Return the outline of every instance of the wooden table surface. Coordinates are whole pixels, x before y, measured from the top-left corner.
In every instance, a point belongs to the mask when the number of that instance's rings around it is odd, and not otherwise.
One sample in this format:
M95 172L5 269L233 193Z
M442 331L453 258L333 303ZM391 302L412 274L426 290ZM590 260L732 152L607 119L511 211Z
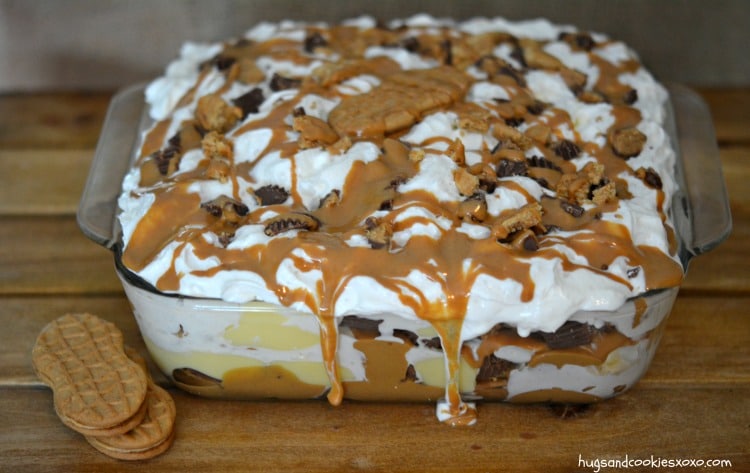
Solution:
M480 404L479 423L471 428L453 428L437 423L432 404L368 404L349 402L335 408L324 402L231 402L203 400L170 388L178 409L176 441L168 452L147 462L115 461L95 451L80 435L63 426L54 413L51 392L31 372L30 353L36 335L47 322L69 311L90 311L114 322L123 330L127 343L146 353L114 270L111 253L86 239L77 227L75 213L110 96L106 93L0 94L0 407L0 472L52 471L80 472L139 471L345 471L411 472L422 471L593 471L594 460L657 459L706 462L729 459L731 466L646 469L650 471L750 471L750 185L750 89L700 90L712 109L735 223L733 233L721 247L693 262L650 371L633 390L617 398L585 408Z

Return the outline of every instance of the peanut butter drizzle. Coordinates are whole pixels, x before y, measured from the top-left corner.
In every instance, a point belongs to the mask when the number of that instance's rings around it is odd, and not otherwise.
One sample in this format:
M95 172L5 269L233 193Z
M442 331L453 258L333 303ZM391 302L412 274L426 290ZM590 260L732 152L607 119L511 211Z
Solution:
M539 250L531 253L500 244L492 238L477 241L455 230L461 224L455 204L440 203L429 192L398 192L398 185L415 175L419 166L408 158L408 149L397 140L404 130L427 114L439 110L448 110L461 101L474 79L450 64L423 71L400 72L392 60L376 60L385 66L378 71L375 59L361 60L361 54L368 46L400 40L397 32L377 29L362 32L348 26L329 29L326 47L357 63L341 75L364 72L379 75L382 85L365 94L345 97L335 91L336 82L323 86L320 80L303 79L297 96L277 106L267 116L249 121L227 135L230 139L256 128L269 128L274 135L262 155L278 152L292 163L292 210L310 213L321 223L316 232L303 231L270 240L267 245L235 250L209 244L202 236L202 231L220 228L222 224L199 208L199 197L185 190L190 181L201 176L205 161L193 172L164 180L176 182L173 190L155 189L156 202L138 225L125 250L122 262L135 271L142 270L169 241L180 242L175 258L189 242L198 258L219 258L221 266L192 274L207 277L221 270L245 270L257 273L284 306L302 302L319 319L323 358L331 383L328 400L337 405L345 394L338 372L336 302L353 276L368 276L393 293L421 319L430 321L439 334L445 351L447 379L445 394L455 424L474 421L476 414L462 403L458 388L458 368L461 351L461 327L473 284L479 274L518 281L523 288L521 299L530 302L535 292L528 257L560 258L566 270L580 269L551 245L563 242L588 259L590 270L617 279L603 270L618 257L625 255L630 263L645 271L648 290L677 285L683 274L678 264L655 248L634 246L625 227L597 219L597 214L617 207L608 204L575 218L561 210L558 199L543 198L543 225L568 230L590 229L594 232L563 238L554 234L538 235ZM347 135L354 141L366 138L381 145L383 152L375 162L355 162L342 189L339 204L329 208L305 209L297 191L296 172L298 145L285 140L290 127L285 122L303 97L310 92L342 101L330 114L330 123L341 136ZM346 240L356 234L362 235L365 218L384 206L393 209L382 218L394 231L428 221L417 217L395 223L398 213L415 204L451 221L451 229L439 229L440 238L414 235L402 249L390 243L382 250L347 246ZM298 41L275 40L264 43L243 42L228 46L224 54L254 58L265 54L304 65L313 59L300 53ZM313 291L289 288L277 282L275 273L286 258L301 272L320 271L322 277ZM607 178L618 183L618 197L627 198L627 186L615 176L624 171L633 172L610 148L587 144L585 150L604 165ZM524 110L533 99L507 75L491 79L508 86L512 101L485 105L500 115ZM595 89L610 95L624 94L627 88L616 80L621 70L590 56L603 69ZM549 107L539 116L523 111L522 118L529 123L543 123L555 130L562 123L574 129L567 112ZM415 270L442 288L443 299L430 302L406 278ZM615 129L633 126L641 119L636 109L614 102ZM164 144L167 120L150 131L141 151L141 157ZM240 198L239 177L251 182L250 174L255 162L232 166L233 197ZM178 291L180 277L173 265L156 285L163 291ZM540 147L544 158L557 165L564 173L575 172L575 166L545 147ZM259 219L268 206L248 214L241 224L263 224ZM371 121L350 120L375 106ZM511 182L498 182L520 192L534 200L521 186ZM481 154L493 166L499 160L485 149ZM426 81L429 97L421 96L417 84ZM224 91L238 77L229 73ZM491 218L481 224L491 226L495 219ZM181 102L192 100L192 90ZM385 103L377 102L384 93Z

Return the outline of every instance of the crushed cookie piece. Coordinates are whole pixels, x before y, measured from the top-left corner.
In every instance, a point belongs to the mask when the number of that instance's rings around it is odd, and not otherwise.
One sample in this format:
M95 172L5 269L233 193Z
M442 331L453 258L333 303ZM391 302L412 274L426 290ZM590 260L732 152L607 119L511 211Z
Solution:
M531 228L541 224L543 210L540 202L532 202L514 211L506 217L501 219L493 225L492 230L493 236L499 240L504 240L514 232Z
M545 145L549 142L552 132L550 127L546 125L542 124L536 124L529 127L524 131L524 135L534 141L543 145Z
M554 56L545 52L542 48L542 44L538 41L524 38L519 40L519 45L523 53L524 60L527 66L533 69L558 70L563 68L564 66L562 62Z
M596 104L606 102L607 98L600 93L596 91L590 90L582 90L577 94L577 98L582 102L589 104Z
M226 181L230 173L230 164L233 158L233 147L231 142L222 135L214 131L212 131L205 135L201 143L203 153L209 160L206 172L206 176L212 179L216 179L222 182Z
M609 140L614 152L619 156L626 159L636 156L641 153L647 139L646 135L634 127L630 127L613 131L610 135Z
M590 202L593 194L599 192L597 205L609 200L614 195L609 195L610 192L614 193L614 184L610 185L604 182L604 166L599 163L589 162L581 170L575 173L567 173L562 175L555 189L559 198L580 205ZM591 195L592 186L601 186L595 189Z
M267 185L254 190L255 197L258 199L260 205L264 206L269 205L281 204L285 202L289 196L289 192L281 186L275 185Z
M335 206L339 204L341 199L340 194L340 190L334 189L320 199L319 208L330 208Z
M476 193L467 199L461 202L458 207L458 217L463 220L469 220L475 222L483 222L488 217L488 211L486 199L484 193Z
M467 169L461 167L453 171L454 181L458 190L461 195L468 196L474 195L477 191L479 187L479 178L468 171Z
M499 141L505 143L513 143L519 150L528 150L533 144L530 138L516 128L512 126L496 123L493 126L492 135Z
M195 114L199 124L202 128L208 131L216 131L222 133L230 130L242 116L243 112L239 107L229 104L217 93L206 95L200 98L197 103Z
M458 117L458 127L464 130L484 133L488 131L490 126L491 113L486 109L472 102L468 102L466 103L460 103L455 106L454 109Z
M319 118L309 115L302 115L293 117L293 129L300 133L298 141L300 148L305 149L321 146L331 145L335 143L339 140L339 135L331 128L329 124Z
M265 74L258 66L255 60L251 58L242 56L237 60L234 66L238 68L237 75L237 80L244 84L256 84L262 82L265 78Z
M347 136L343 136L336 141L332 144L326 147L326 151L333 155L340 155L344 153L350 149L352 145L351 139Z
M258 113L260 105L263 103L264 99L263 93L261 89L256 87L248 92L234 99L233 104L241 109L241 114L240 119L245 119L250 113Z
M462 141L458 137L452 141L444 153L453 160L457 164L462 167L465 163L465 148Z
M479 188L489 194L491 194L495 190L497 182L497 173L490 163L481 162L473 165L468 168L469 172L474 175L479 179Z
M424 149L420 148L414 148L409 151L408 156L410 161L417 163L421 161L425 158L425 153Z
M320 222L313 216L309 214L300 212L288 212L276 216L268 220L265 226L264 233L268 236L275 236L291 230L298 230L315 231L320 227Z
M581 152L580 147L572 141L564 139L559 142L553 149L556 154L566 160L570 160L578 157Z
M374 217L368 217L365 221L365 236L373 249L381 249L387 247L390 243L393 230L391 223L385 221Z
M646 169L642 167L635 171L636 176L645 182L649 186L657 190L661 190L663 185L660 175L651 167Z
M524 162L526 159L524 152L518 149L516 149L512 143L505 143L492 153L493 157L499 160L507 160L519 162Z
M609 202L613 201L616 197L616 186L614 182L608 182L600 187L593 189L591 199L594 204L598 205L602 205Z
M586 74L571 68L566 68L561 69L559 73L565 83L572 92L577 95L584 91L588 78Z
M285 77L275 72L270 81L269 86L272 91L278 91L290 89L295 89L301 87L302 79L297 79Z

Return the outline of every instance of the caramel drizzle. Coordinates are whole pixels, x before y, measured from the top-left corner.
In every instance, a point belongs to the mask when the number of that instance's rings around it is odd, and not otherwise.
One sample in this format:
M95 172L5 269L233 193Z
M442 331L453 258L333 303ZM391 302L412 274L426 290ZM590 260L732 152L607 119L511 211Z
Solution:
M577 219L561 211L555 199L542 199L545 225L553 225L564 230L591 229L595 234L578 234L564 240L553 234L540 237L540 250L530 253L501 245L492 239L474 240L456 230L460 225L454 204L441 203L426 192L398 193L394 181L407 180L419 170L408 158L408 150L395 140L402 132L394 132L390 138L385 133L371 138L382 146L383 153L376 162L354 162L342 191L343 198L338 206L311 211L323 223L318 232L299 232L293 237L273 238L267 245L235 250L213 246L202 239L202 232L215 230L217 222L199 207L198 196L187 192L187 185L202 174L203 162L196 171L165 180L174 186L153 189L156 199L146 218L141 219L124 253L123 262L136 272L144 268L170 240L181 242L174 259L190 243L199 259L218 257L223 265L209 270L192 272L197 276L209 277L221 270L245 270L257 273L284 306L303 302L319 320L322 354L332 387L327 396L332 405L340 403L343 396L337 357L338 343L335 309L337 300L353 276L366 276L398 295L401 302L421 318L431 322L441 338L446 358L447 383L445 392L455 424L473 421L476 414L461 401L458 386L458 369L462 343L460 332L472 285L480 274L517 281L523 286L522 301L531 301L535 288L529 270L528 257L560 259L568 271L578 268L551 245L561 242L587 257L593 270L615 279L601 269L624 254L632 264L644 268L649 290L678 284L683 272L672 259L653 248L634 247L625 226L597 220L593 211ZM408 207L416 204L452 221L451 229L440 229L440 239L413 235L405 247L387 251L348 246L345 240L360 232L363 219L388 201L394 210L383 218L391 220ZM231 138L258 127L273 129L273 138L261 155L277 151L291 161L293 209L303 210L296 183L297 144L285 142L288 126L283 122L306 94L315 93L327 98L346 99L330 89L306 79L296 97L274 108L267 116L248 122L229 134ZM396 33L375 30L355 35L353 28L343 27L330 30L328 47L348 57L359 57L364 47L393 38ZM252 43L227 48L230 52L254 57L275 53L292 62L305 63L311 60L298 52L299 43L278 40L263 44ZM323 275L314 291L295 289L277 283L276 271L286 258L301 272L317 270ZM629 167L609 149L587 144L586 151L603 163L610 179ZM411 270L418 270L431 282L439 285L444 298L431 302L408 279ZM542 116L523 115L528 123L545 123L553 128L566 122L573 129L569 116L562 110L548 109ZM168 120L157 124L149 133L141 150L141 159L165 142ZM596 88L609 91L622 89L616 78L621 70L597 61L603 70ZM637 111L627 106L615 105L615 127L632 126L641 118ZM162 291L178 291L180 276L173 265L155 284ZM248 180L255 162L232 166L233 196L239 198L239 175ZM575 168L545 147L540 148L545 157L569 173ZM395 230L428 221L416 217L397 223ZM512 87L512 100L528 100L528 95L521 87ZM267 207L248 214L246 224L263 224L257 220ZM521 186L509 181L500 181L498 185L508 186L534 200ZM499 113L508 104L485 104ZM482 158L496 165L490 153L484 148ZM306 258L293 255L292 250L302 250ZM192 101L192 90L181 102ZM443 140L436 138L425 146ZM630 287L628 281L617 281Z

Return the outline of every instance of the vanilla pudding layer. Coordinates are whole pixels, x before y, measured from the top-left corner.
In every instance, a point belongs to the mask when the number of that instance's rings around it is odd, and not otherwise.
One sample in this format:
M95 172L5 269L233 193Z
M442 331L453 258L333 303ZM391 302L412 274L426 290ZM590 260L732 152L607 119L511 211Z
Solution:
M652 354L651 334L634 338L606 318L643 294L679 286L682 276L671 219L675 154L665 127L667 94L625 45L609 38L539 21L513 23L500 19L478 19L458 23L422 15L381 26L366 16L336 25L291 23L262 24L228 43L184 45L180 56L146 90L151 120L120 198L124 266L162 293L211 299L237 305L264 303L276 309L242 314L241 328L261 319L267 327L290 323L267 314L294 313L295 327L316 341L299 348L303 361L256 354L259 366L278 366L303 383L323 388L332 404L361 389L356 385L369 378L361 360L384 356L385 345L402 354L408 372L401 378L444 390L446 419L454 423L473 422L473 411L461 400L460 393L479 393L484 362L506 361L507 394L495 397L514 399L529 392L529 377L549 364L560 370L592 370L595 364L561 355L549 363L533 361L554 344L540 335L572 330L577 345L556 350L588 347L605 367L633 359L639 373ZM601 387L563 385L574 376L567 371L539 390L579 391L598 398L632 383L613 378ZM185 328L185 337L147 337L168 373L178 368L169 353L183 353L173 345L202 330ZM194 370L227 384L227 367L210 367L210 350L200 349ZM324 379L310 378L294 366L313 362ZM140 325L153 323L150 310L141 308ZM215 315L195 318L195 324L213 326ZM598 314L594 324L577 319L586 313Z

